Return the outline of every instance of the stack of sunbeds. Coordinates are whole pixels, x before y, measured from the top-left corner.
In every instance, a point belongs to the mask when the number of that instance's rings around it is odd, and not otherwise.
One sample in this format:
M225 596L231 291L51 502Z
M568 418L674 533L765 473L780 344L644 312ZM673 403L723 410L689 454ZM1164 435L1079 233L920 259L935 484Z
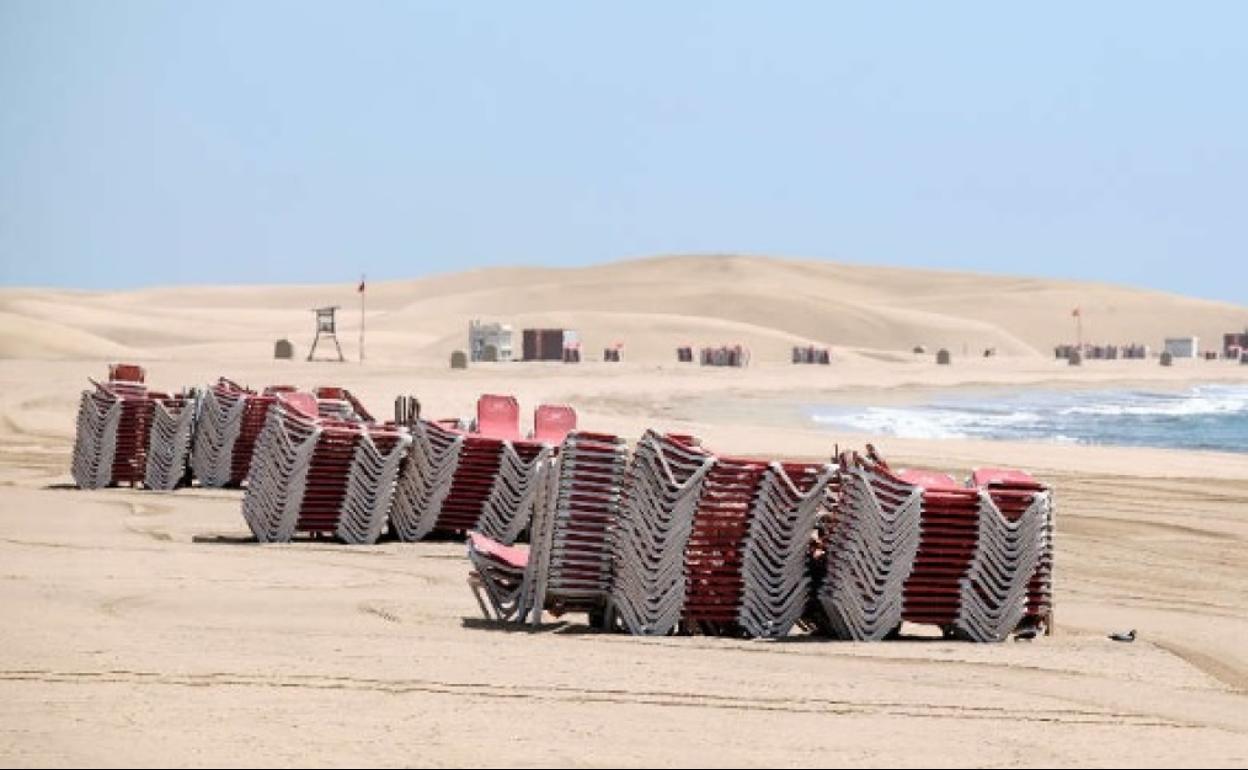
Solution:
M187 460L205 485L247 485L241 512L258 541L281 543L304 533L351 543L375 543L389 522L402 540L419 540L433 533L466 535L477 596L486 615L507 621L538 622L545 613L587 612L593 625L640 635L698 633L758 638L785 636L810 607L805 620L840 638L876 641L899 633L903 623L936 626L947 636L989 643L1025 629L1052 629L1053 507L1051 490L1025 472L998 468L976 469L965 482L936 471L894 470L869 446L865 454L845 453L834 463L798 463L717 455L691 436L646 431L631 452L620 437L577 430L577 414L567 406L542 405L535 412L532 432L521 434L519 404L510 396L482 396L473 422L421 420L415 400L396 401L396 422L380 424L348 390L326 387L307 394L282 385L257 393L224 379L206 391L170 395L148 390L142 368L119 364L82 396L71 472L83 489L139 482L152 489L172 490L187 479ZM530 546L515 545L528 533Z
M786 463L715 456L690 437L649 431L641 439L631 457L618 437L574 432L564 441L545 503L534 515L531 551L493 550L497 542L478 533L470 540L469 553L475 569L472 582L486 613L498 618L537 621L543 612L587 611L592 622L638 634L700 633L770 638L787 634L807 606L810 587L807 553L815 518L828 509L836 466L825 463Z
M687 591L683 616L684 630L755 637L784 637L806 609L811 581L806 558L816 517L825 512L833 499L830 493L836 467L829 463L785 463L720 457L707 477L685 557Z
M807 606L810 583L806 557L816 517L827 509L836 466L828 463L788 463L714 455L687 438L668 436L669 447L697 448L710 463L700 484L680 565L684 581L679 628L654 627L654 633L682 632L757 637L773 637L786 635ZM625 508L629 515L646 509L637 506ZM628 628L635 633L651 633L634 626ZM653 569L642 565L658 577L662 568ZM677 457L687 462L698 456ZM642 563L632 559L617 564ZM647 598L660 599L657 593Z
M117 434L121 412L121 400L113 392L96 383L93 390L82 392L78 411L75 441L71 465L71 472L77 487L85 489L97 489L111 485L113 477L113 465L116 449Z
M191 460L194 476L203 485L209 487L240 486L247 477L255 444L265 423L268 411L279 394L293 392L294 388L287 386L272 386L260 394L223 377L203 392Z
M469 556L475 569L470 581L484 611L494 619L539 622L544 610L557 615L572 611L588 612L594 625L601 623L610 596L612 579L612 533L618 522L625 475L628 467L628 452L624 440L612 435L576 432L566 435L541 487L532 520L530 549L510 549L478 532L470 533Z
M476 530L503 544L513 544L530 524L548 462L567 429L575 425L575 414L568 408L540 409L535 413L534 438L524 439L520 431L518 402L511 396L483 395L478 401L475 429L463 430L457 421L418 421L411 429L413 447L401 471L391 517L394 530L401 539L414 542L435 533L462 534Z
M91 380L93 388L83 392L80 400L71 470L75 482L80 488L93 489L122 484L136 485L145 478L152 405L144 379L144 370L136 365L118 364L110 367L110 376L106 385Z
M191 391L176 396L152 395L152 411L144 483L145 487L154 490L169 491L190 480L187 473L196 415L197 391Z
M819 597L831 631L839 637L860 640L882 639L899 631L902 621L939 626L945 634L977 641L999 641L1026 624L1048 624L1051 610L1052 509L1050 492L1029 476L1017 471L992 470L976 472L968 486L945 474L922 471L894 471L873 453L867 457L848 455L842 464L841 501L829 524L826 546L826 571Z
M618 436L586 432L569 433L561 445L550 489L534 522L533 543L539 557L536 596L538 616L542 607L557 614L569 611L585 611L598 622L607 606L612 584L612 536L621 515L629 455L626 442Z
M1051 490L1029 474L1014 469L983 468L974 470L970 483L988 493L995 505L1012 518L1035 516L1040 520L1040 554L1033 574L1027 586L1026 612L1019 624L1024 627L1052 629L1052 588L1054 521L1055 514ZM1035 505L1039 511L1028 510Z
M684 563L686 587L682 618L685 623L712 632L735 624L743 593L743 570L744 548L750 524L752 498L767 469L767 462L718 458L707 474L694 516L692 532L687 543Z
M588 613L592 625L603 625L610 600L613 580L614 538L621 517L629 458L627 446L623 439L613 435L578 432L567 436L562 445L547 493L534 517L533 532L533 596L528 608L536 624L544 610L558 616L573 610Z
M614 570L609 622L618 622L624 630L637 635L666 635L676 630L684 606L686 585L683 567L686 546L693 529L693 521L707 476L714 465L715 457L704 451L689 437L647 431L636 444L627 477L624 506L614 538Z
M739 345L701 348L700 359L702 366L718 366L743 367L748 365L750 358L749 349Z
M805 346L794 346L792 349L792 363L797 364L817 364L828 365L830 362L830 353L829 349L825 347Z
M826 573L823 577L819 598L833 633L841 637L860 640L882 639L900 626L902 617L902 590L913 566L919 543L919 525L922 503L922 490L895 480L881 462L851 454L841 457L840 499L825 534Z
M289 542L297 533L327 536L352 544L375 542L384 530L395 489L399 468L412 439L403 428L364 421L354 412L348 415L332 404L326 410L314 395L287 391L276 394L255 447L242 506L243 515L254 535L262 542Z

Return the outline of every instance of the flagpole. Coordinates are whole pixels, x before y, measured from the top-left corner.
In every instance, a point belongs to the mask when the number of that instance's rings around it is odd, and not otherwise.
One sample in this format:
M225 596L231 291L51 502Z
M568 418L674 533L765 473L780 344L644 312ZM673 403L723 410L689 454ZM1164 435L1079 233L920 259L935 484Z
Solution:
M366 277L362 274L360 287L361 309L360 340L360 362L363 363L365 356L364 335L365 337L365 306L366 284Z

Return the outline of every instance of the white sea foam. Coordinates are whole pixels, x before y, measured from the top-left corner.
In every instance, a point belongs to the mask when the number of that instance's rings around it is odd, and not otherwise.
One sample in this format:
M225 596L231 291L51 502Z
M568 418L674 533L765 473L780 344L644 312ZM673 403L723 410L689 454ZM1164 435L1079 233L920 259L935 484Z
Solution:
M1134 393L1111 395L1103 401L1068 407L1062 410L1061 414L1074 415L1191 416L1204 415L1228 415L1248 412L1248 388L1237 388L1233 386L1201 386L1181 394L1156 394Z
M1205 385L1182 392L1106 391L1029 391L995 396L970 395L951 397L912 406L823 407L812 410L811 417L817 423L827 427L908 438L992 438L1042 440L1069 443L1127 444L1189 447L1248 452L1248 385Z

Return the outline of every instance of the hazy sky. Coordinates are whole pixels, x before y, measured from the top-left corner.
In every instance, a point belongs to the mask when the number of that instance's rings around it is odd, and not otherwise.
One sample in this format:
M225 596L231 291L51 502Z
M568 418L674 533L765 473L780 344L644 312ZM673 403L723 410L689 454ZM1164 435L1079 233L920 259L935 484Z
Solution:
M575 265L657 253L733 251L1117 281L1248 303L1248 3L834 4L830 3L607 3L0 2L0 276L2 283L105 287L171 283L329 281L412 276L494 264Z

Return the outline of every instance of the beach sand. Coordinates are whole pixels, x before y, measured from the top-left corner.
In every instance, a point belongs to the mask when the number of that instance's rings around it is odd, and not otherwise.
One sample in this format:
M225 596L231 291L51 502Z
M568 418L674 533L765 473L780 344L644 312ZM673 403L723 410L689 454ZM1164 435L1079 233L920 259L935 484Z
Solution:
M303 345L321 289L179 289L108 295L26 290L0 291L0 311L22 320L7 326L0 371L0 765L688 765L1248 765L1248 455L955 440L906 440L828 432L806 422L798 407L811 401L909 399L938 388L1091 387L1129 383L1169 388L1213 380L1248 383L1248 368L1221 362L1095 362L1067 368L1036 352L1059 340L1071 306L1108 292L1123 324L1108 339L1128 341L1131 289L1048 285L1050 331L1037 330L1030 309L1009 325L982 307L967 316L950 315L973 289L994 297L1004 279L951 278L942 324L1019 348L993 359L957 356L949 368L905 352L918 332L906 324L834 349L833 367L797 367L756 358L747 370L711 370L670 363L671 336L708 329L747 332L782 349L799 336L807 306L768 305L772 324L673 314L667 303L629 316L625 364L484 365L453 373L444 362L467 326L461 309L447 310L444 333L424 322L439 315L438 290L480 294L493 315L510 317L492 289L533 271L486 271L473 275L378 287L377 343L365 365L270 361L272 338L285 334ZM1055 635L1030 642L976 645L929 639L859 645L798 637L773 643L692 637L647 639L590 633L576 616L534 632L501 630L483 621L465 581L468 568L461 543L427 543L350 547L310 542L264 547L249 542L236 491L191 489L169 494L120 489L85 492L69 489L68 464L78 392L111 361L132 358L147 366L151 385L169 390L226 375L246 384L347 385L381 416L400 392L420 396L429 416L467 415L481 392L515 393L527 412L541 400L572 403L585 427L637 436L646 426L694 433L722 452L819 458L872 440L893 463L964 472L977 465L1018 465L1054 484L1058 505ZM1228 326L1244 308L1176 299L1162 309L1171 319ZM870 329L896 308L861 299ZM420 313L396 299L405 291L422 292ZM1135 628L1135 644L1112 643L1107 633ZM620 294L642 292L616 268ZM534 288L528 308L558 301ZM610 312L615 294L578 318Z

